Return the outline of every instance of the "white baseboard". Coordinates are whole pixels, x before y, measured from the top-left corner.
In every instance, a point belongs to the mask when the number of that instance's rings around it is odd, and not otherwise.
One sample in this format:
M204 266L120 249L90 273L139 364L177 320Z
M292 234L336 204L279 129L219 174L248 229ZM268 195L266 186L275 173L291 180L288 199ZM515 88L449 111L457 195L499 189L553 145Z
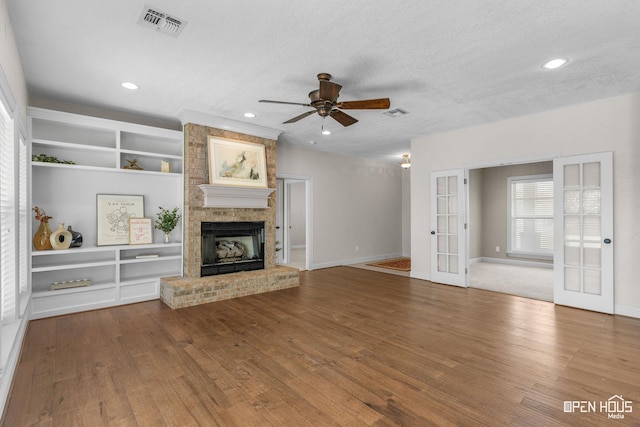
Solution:
M478 258L474 258L472 261L471 259L469 264L479 262L493 263L513 265L522 266L543 268L553 269L553 264L549 263L545 263L532 261L528 261L508 259L501 258L483 257Z
M410 275L411 278L419 279L422 280L431 281L430 271L428 273L411 270Z
M339 266L346 266L356 264L358 264L387 259L398 258L402 256L401 253L394 253L388 254L377 255L359 258L356 258L338 261L339 260L320 263L314 264L311 269L318 269L334 267Z
M640 308L638 307L632 307L617 305L615 305L614 309L614 313L617 315L627 316L629 317L640 318Z

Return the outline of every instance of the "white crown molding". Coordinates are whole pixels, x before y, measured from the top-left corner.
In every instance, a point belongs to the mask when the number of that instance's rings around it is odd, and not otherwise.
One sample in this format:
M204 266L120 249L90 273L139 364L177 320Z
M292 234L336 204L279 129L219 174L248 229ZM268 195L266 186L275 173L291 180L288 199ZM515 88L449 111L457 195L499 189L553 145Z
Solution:
M190 123L236 132L269 139L276 140L283 131L279 129L248 123L241 121L217 116L201 112L190 110L183 110L178 116L183 125Z

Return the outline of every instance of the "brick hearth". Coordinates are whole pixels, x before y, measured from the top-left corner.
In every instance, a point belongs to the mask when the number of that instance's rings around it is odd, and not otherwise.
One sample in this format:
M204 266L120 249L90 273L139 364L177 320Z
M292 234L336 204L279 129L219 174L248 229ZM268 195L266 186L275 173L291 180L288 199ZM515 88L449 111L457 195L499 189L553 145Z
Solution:
M184 222L184 276L161 279L161 300L171 307L176 308L287 288L299 285L298 269L275 265L275 238L276 196L274 191L269 198L267 209L240 208L203 208L204 197L199 185L208 183L207 141L208 135L229 139L261 144L265 146L267 174L267 187L276 188L276 141L270 139L233 132L195 124L187 123L184 128L185 148L184 183L185 187ZM201 222L223 222L226 221L265 221L265 269L204 277L200 277L201 257Z

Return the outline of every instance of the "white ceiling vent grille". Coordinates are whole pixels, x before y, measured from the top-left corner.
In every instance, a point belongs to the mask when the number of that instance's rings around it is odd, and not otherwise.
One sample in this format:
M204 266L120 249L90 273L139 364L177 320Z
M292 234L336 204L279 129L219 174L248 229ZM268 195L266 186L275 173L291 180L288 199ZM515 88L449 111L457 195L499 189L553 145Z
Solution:
M383 113L384 114L393 118L408 114L408 111L404 110L400 108L396 108L398 109L390 110L389 110Z
M152 7L145 5L138 19L138 24L158 32L169 35L176 38L187 24L185 20L171 16L164 12Z

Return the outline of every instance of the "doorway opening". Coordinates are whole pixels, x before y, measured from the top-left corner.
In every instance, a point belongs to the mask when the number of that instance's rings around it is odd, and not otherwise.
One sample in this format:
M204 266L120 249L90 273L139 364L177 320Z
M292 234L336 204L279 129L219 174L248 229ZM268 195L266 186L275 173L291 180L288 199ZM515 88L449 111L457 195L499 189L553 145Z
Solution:
M277 177L276 197L277 201L276 218L276 264L291 266L303 270L311 270L312 260L312 243L313 239L311 223L312 213L311 209L312 191L312 182L310 177L291 175L282 175Z
M483 167L468 170L468 212L469 230L467 286L541 300L553 302L553 180L553 161L541 161L537 162Z

